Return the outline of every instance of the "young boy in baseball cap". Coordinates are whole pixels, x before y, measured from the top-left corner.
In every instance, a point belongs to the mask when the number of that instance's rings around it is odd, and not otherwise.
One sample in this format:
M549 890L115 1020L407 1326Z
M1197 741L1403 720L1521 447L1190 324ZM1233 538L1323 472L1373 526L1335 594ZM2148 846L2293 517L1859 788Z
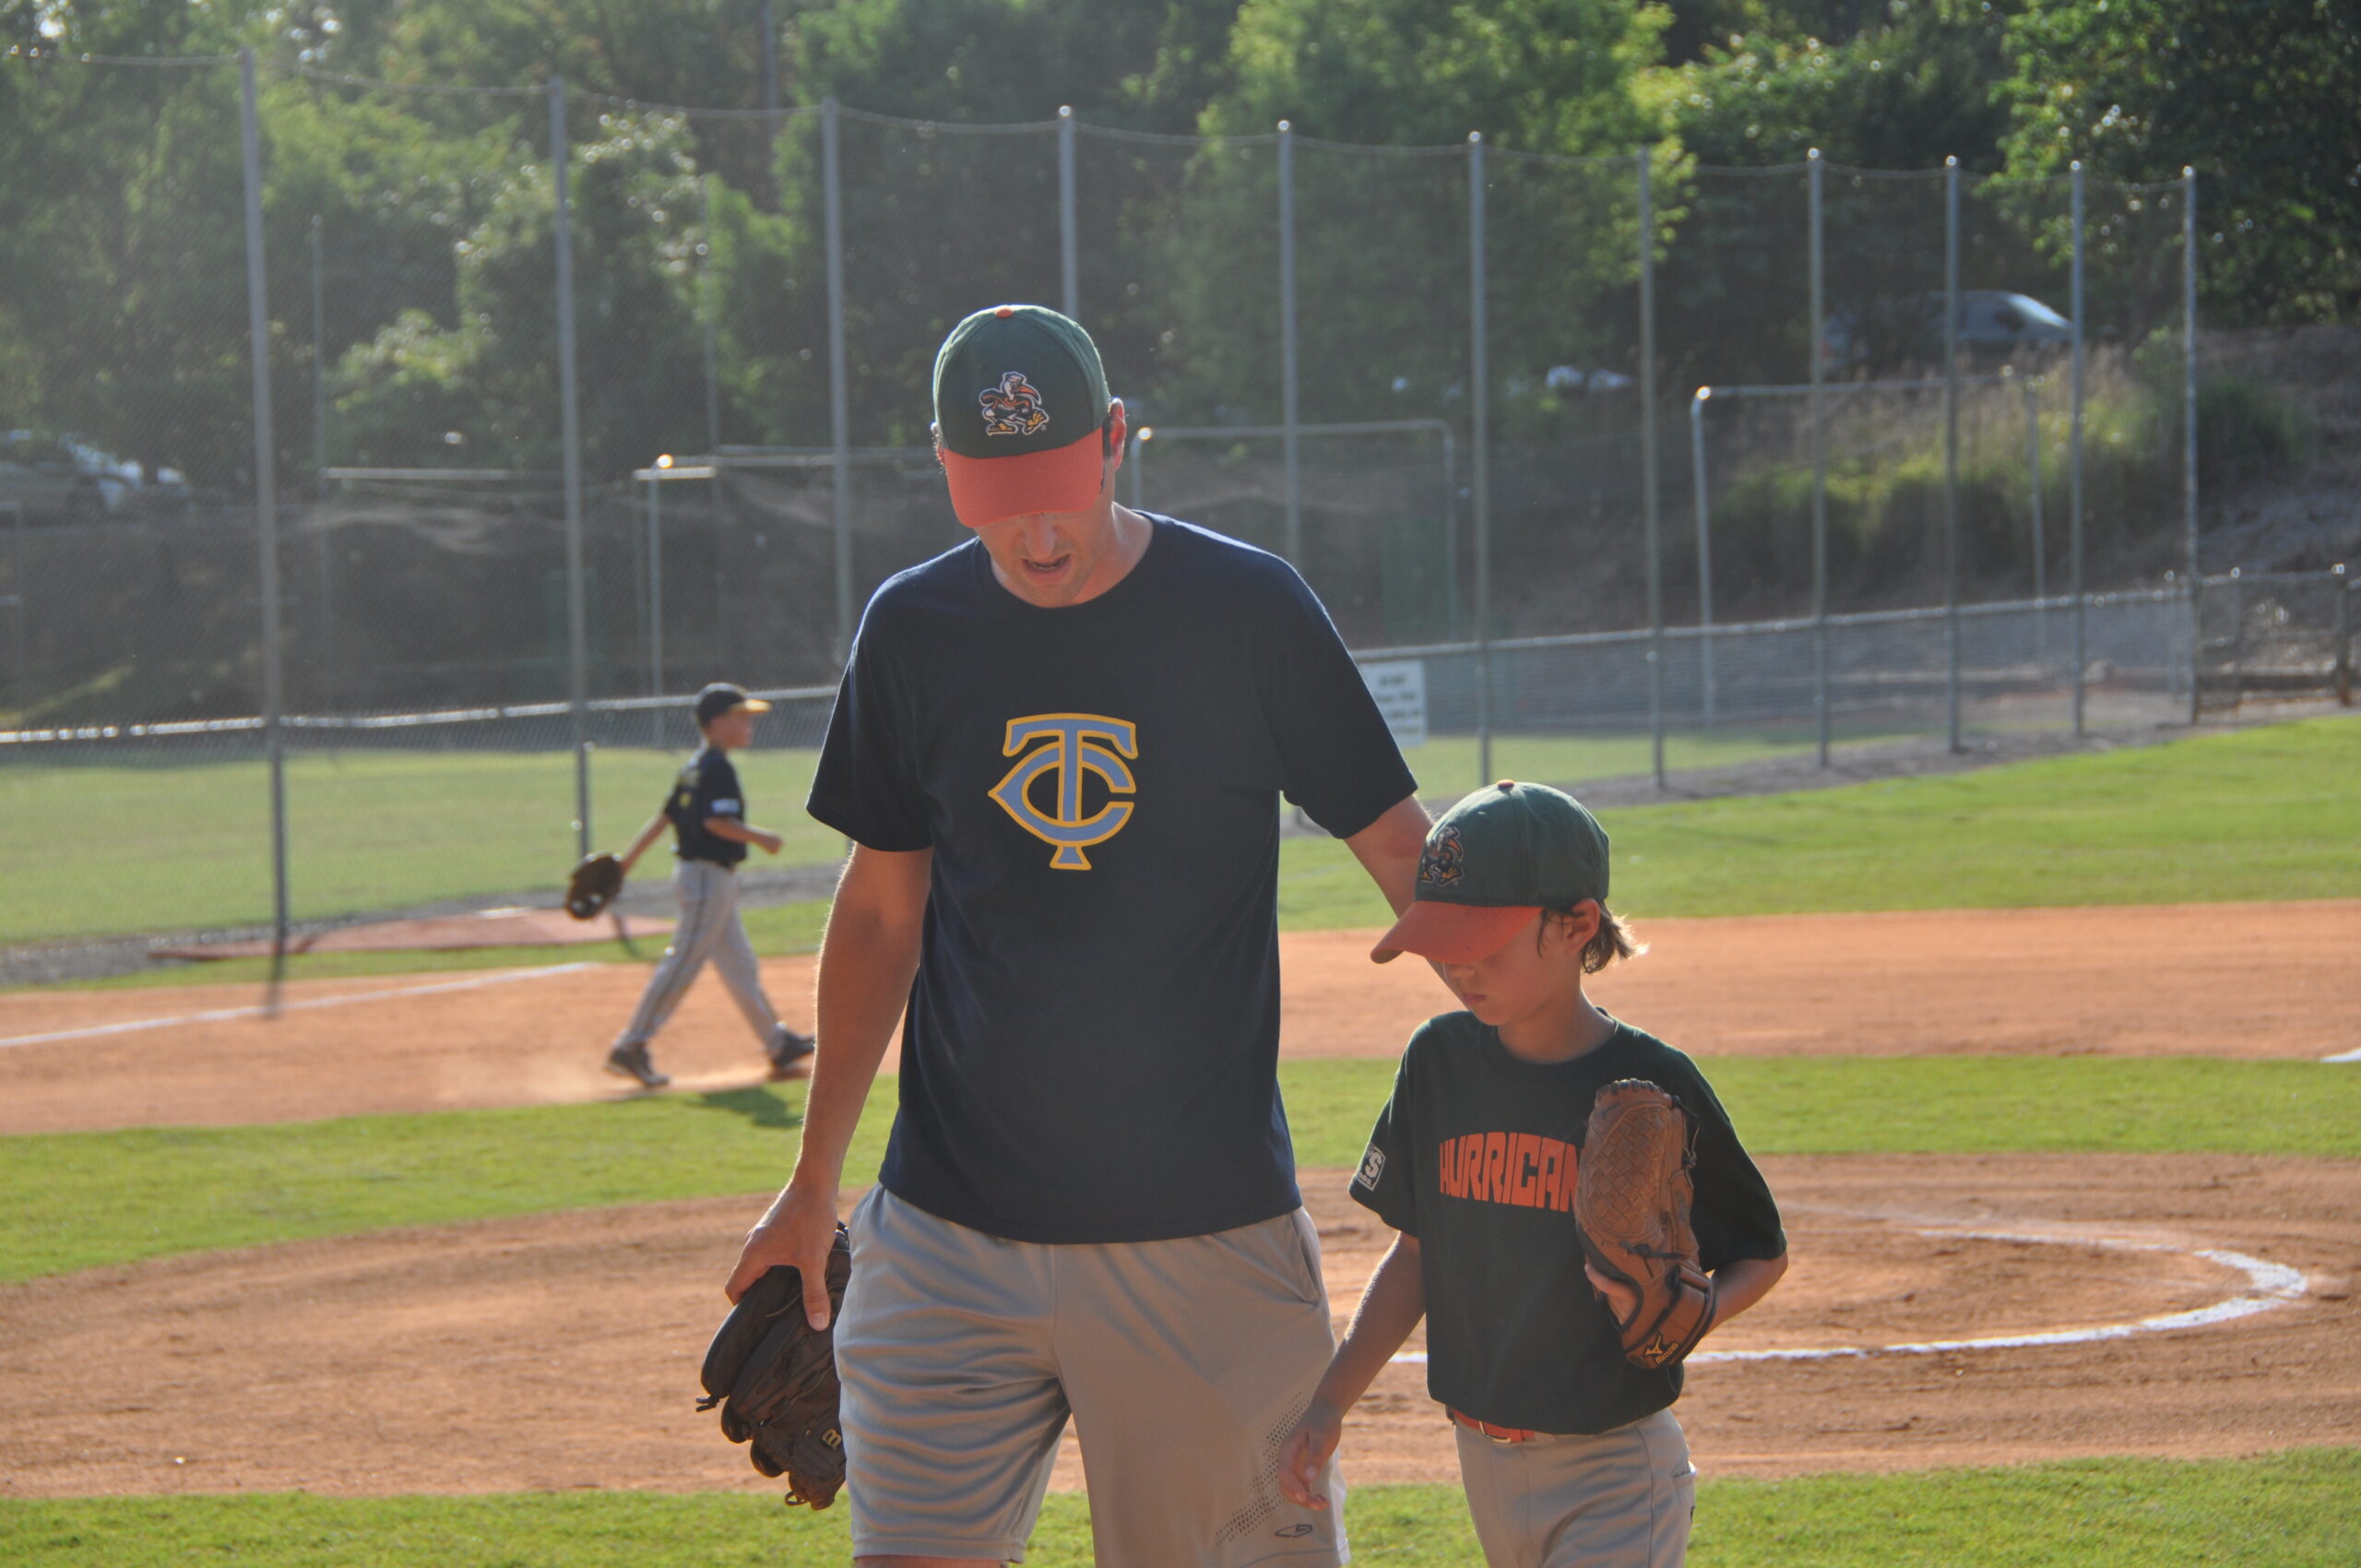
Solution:
M1432 960L1466 1009L1431 1019L1413 1036L1350 1193L1399 1233L1367 1288L1350 1330L1281 1455L1281 1489L1302 1506L1323 1505L1306 1485L1337 1447L1344 1416L1424 1315L1430 1391L1453 1420L1469 1508L1491 1568L1667 1568L1684 1559L1696 1473L1671 1407L1683 1386L1679 1359L1649 1369L1628 1359L1619 1323L1631 1315L1637 1293L1588 1268L1574 1211L1584 1147L1594 1102L1608 1085L1638 1078L1667 1090L1685 1111L1693 1151L1693 1223L1703 1267L1711 1273L1707 1329L1754 1305L1785 1272L1786 1240L1775 1203L1706 1081L1688 1056L1599 1009L1584 992L1584 978L1638 950L1607 905L1609 839L1594 816L1571 796L1546 787L1506 781L1465 797L1432 826L1420 861L1413 902L1371 954L1381 963L1407 951Z
M735 871L753 845L775 855L782 846L780 836L747 823L743 794L729 753L751 745L754 717L772 706L730 683L715 683L700 690L693 710L704 744L681 770L662 804L621 858L626 873L669 827L676 836L673 887L682 913L671 942L651 977L635 1014L607 1054L606 1069L654 1090L671 1081L652 1063L648 1046L710 958L742 1016L760 1039L775 1080L808 1076L814 1041L781 1024L762 985L759 967L739 914Z

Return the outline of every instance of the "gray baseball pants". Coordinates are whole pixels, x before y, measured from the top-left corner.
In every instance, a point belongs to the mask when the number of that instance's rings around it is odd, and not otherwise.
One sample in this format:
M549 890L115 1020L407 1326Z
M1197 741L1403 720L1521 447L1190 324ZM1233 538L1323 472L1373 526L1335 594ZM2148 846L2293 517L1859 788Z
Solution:
M631 1020L615 1043L618 1047L647 1044L665 1024L707 961L711 960L742 1016L768 1051L776 1048L781 1032L778 1018L762 985L758 962L738 914L738 882L733 871L707 861L678 860L671 881L682 916L666 952L651 978Z
M1694 1512L1695 1476L1683 1432L1667 1408L1633 1423L1596 1435L1544 1436L1520 1443L1501 1443L1463 1427L1455 1428L1463 1479L1471 1515L1489 1568L1680 1568Z
M1347 1559L1342 1524L1344 1488L1332 1464L1324 1484L1332 1507L1318 1513L1289 1504L1276 1489L1277 1452L1323 1372L1335 1344L1315 1229L1302 1210L1214 1235L1132 1243L1050 1245L999 1239L931 1215L879 1186L863 1198L850 1222L854 1269L836 1332L854 1552L1020 1562L1038 1514L1062 1431L1076 1424L1098 1568L1335 1568Z

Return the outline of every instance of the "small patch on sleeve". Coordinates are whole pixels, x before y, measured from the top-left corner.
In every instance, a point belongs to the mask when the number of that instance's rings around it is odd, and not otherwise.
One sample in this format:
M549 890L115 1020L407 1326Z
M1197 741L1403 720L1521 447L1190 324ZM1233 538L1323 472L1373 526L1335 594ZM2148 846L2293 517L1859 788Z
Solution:
M1356 1176L1354 1184L1371 1192L1376 1190L1382 1179L1387 1158L1382 1149L1373 1144L1368 1147Z

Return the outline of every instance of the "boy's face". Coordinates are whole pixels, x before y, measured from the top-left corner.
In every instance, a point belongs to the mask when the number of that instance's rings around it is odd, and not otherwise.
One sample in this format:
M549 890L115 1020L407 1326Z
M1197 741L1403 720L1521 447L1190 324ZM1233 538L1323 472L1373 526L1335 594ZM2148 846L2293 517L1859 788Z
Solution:
M1598 929L1597 905L1585 900L1570 921L1539 911L1494 954L1472 963L1441 965L1443 978L1466 1008L1481 1021L1496 1028L1512 1026L1563 1007L1570 992L1579 994L1583 948Z
M728 749L742 749L749 745L755 716L749 710L742 707L733 709L717 717L704 726L705 736L709 742Z

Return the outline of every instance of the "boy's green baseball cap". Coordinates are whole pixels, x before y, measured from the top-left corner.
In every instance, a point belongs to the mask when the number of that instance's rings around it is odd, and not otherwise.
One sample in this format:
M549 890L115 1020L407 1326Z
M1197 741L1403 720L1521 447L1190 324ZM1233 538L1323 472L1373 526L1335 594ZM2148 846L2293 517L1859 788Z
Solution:
M1100 487L1105 451L1100 434L1109 416L1110 399L1099 354L1086 332L1072 319L1044 306L1005 303L970 315L956 325L939 350L933 374L934 426L955 513L971 529L1025 513L1081 511L1091 505Z
M1382 964L1406 951L1445 963L1475 963L1497 952L1543 909L1562 909L1586 899L1606 900L1609 884L1609 837L1593 814L1572 796L1546 786L1504 780L1458 801L1430 830L1420 859L1412 905L1372 949L1372 959Z

